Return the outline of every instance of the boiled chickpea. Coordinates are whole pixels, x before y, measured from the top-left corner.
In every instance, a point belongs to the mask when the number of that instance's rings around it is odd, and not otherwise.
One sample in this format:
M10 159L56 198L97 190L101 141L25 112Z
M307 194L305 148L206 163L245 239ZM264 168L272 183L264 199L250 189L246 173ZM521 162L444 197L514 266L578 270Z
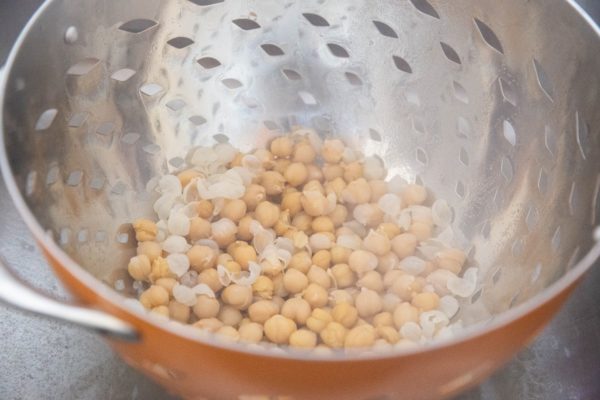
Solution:
M199 272L208 269L216 267L217 255L215 250L210 247L202 245L193 245L187 253L191 268Z
M316 153L312 146L308 142L304 142L296 143L293 154L293 161L297 162L301 162L307 164L312 164L316 157Z
M323 167L323 176L326 181L330 181L335 179L337 178L341 178L344 174L344 169L341 165L335 164L325 164Z
M292 225L300 231L307 232L309 232L311 228L312 221L312 217L303 212L300 212L293 217L292 221Z
M240 326L238 330L240 337L240 341L251 343L258 343L262 340L263 336L263 327L261 324L250 322Z
M156 285L152 285L145 291L141 294L139 300L147 309L151 309L155 307L163 305L167 305L169 301L169 293L166 289L161 286Z
M216 318L213 317L209 318L205 318L201 319L192 325L194 326L194 327L205 330L211 332L217 332L222 326L223 328L223 323L219 320Z
M358 179L363 177L363 168L362 163L358 162L357 160L346 165L344 169L343 179L347 182L350 182Z
M239 325L243 318L242 313L234 307L228 306L221 306L217 318L221 321L226 325L230 326L234 326L234 327Z
M147 280L149 275L151 271L151 263L149 258L144 254L142 254L131 258L128 265L128 271L131 277L136 280L141 281Z
M300 186L306 182L308 178L308 169L303 163L295 162L288 165L284 173L284 177L289 184L294 187Z
M247 208L246 204L243 200L239 199L235 199L227 202L223 208L220 213L221 217L226 218L236 223L240 221L244 216L247 212Z
M344 202L354 205L357 204L364 204L369 202L371 197L371 189L369 183L363 178L359 178L359 179L349 182L347 186L342 193L342 198Z
M237 231L237 238L241 240L249 242L253 239L253 235L250 228L252 223L255 219L250 215L248 214L239 220Z
M302 210L302 206L301 201L302 192L291 192L289 193L285 193L282 198L281 205L281 210L288 210L290 215L292 217L298 214Z
M313 307L322 307L326 305L328 301L328 294L326 289L319 285L314 283L310 283L303 293L303 298Z
M344 263L340 263L333 266L330 271L333 278L338 288L346 288L352 286L356 281L356 275L349 266L349 265Z
M376 271L368 271L358 280L357 285L360 287L364 287L371 290L379 293L383 293L384 287L383 279L380 273Z
M304 325L307 321L311 314L311 307L309 303L304 299L299 297L294 297L296 298L291 298L285 301L281 308L281 314L285 317L295 321L298 325Z
M224 303L230 305L235 308L239 310L244 310L248 308L252 302L252 293L253 289L250 287L237 284L231 284L224 289L221 295L221 298Z
M200 172L193 169L188 169L178 173L177 176L181 184L181 186L185 188L193 179L203 176Z
M289 268L285 273L283 277L283 284L286 290L290 293L294 294L302 292L309 284L309 278L302 272L297 269Z
M327 345L332 348L340 348L344 346L344 342L347 334L347 329L341 324L337 322L330 322L320 333L321 340Z
M182 323L187 323L191 314L189 306L185 305L174 300L170 300L168 307L169 315L171 319L178 321Z
M344 347L349 348L364 348L371 347L375 341L376 335L375 329L370 325L366 324L364 325L356 326L347 333L345 337L344 343Z
M150 220L146 219L138 219L133 222L133 229L135 230L136 238L137 242L150 241L155 241L158 231L156 223Z
M376 203L382 196L388 193L387 183L385 181L381 180L370 180L369 183L371 190L371 196L370 200L372 203Z
M314 332L319 333L330 323L333 319L330 313L320 308L315 308L312 312L310 316L306 321L306 326Z
M206 239L210 237L211 233L211 223L207 220L203 218L199 217L195 217L190 219L190 224L189 235L190 241L195 242L202 239Z
M392 249L400 259L402 259L412 255L415 253L418 241L417 237L411 233L405 233L399 235L395 237L391 240Z
M193 312L199 319L216 317L218 315L220 307L220 302L215 298L210 297L205 295L201 295L197 297L196 302L193 307Z
M243 269L247 269L250 262L257 262L257 255L256 251L253 246L245 244L244 245L238 246L232 251L232 255L235 261L240 264Z
M333 210L328 216L332 223L333 223L334 227L340 227L347 219L349 214L347 208L341 204L337 204Z
M410 184L405 186L401 194L403 203L405 206L418 205L423 204L427 198L427 191L423 186L415 184Z
M397 329L400 329L405 323L409 322L413 322L418 323L419 319L419 312L417 308L406 302L403 302L398 305L394 311L393 315L394 323Z
M252 183L248 186L244 195L242 199L246 205L247 210L254 211L257 205L266 199L266 191L264 187L260 185Z
M273 297L274 289L274 283L268 276L260 275L253 284L252 287L253 292L259 297L265 299L270 299Z
M232 341L237 341L240 339L240 335L236 329L234 327L225 325L218 329L216 332L219 336L220 340L221 339Z
M268 300L259 300L249 306L248 311L248 315L251 321L259 323L264 323L270 318L275 315L279 312L279 306L275 302Z
M342 324L344 327L349 328L353 327L356 323L358 319L358 313L357 309L353 306L347 303L343 302L343 303L338 304L333 308L332 313L333 320Z
M267 320L264 325L264 333L271 342L278 344L285 344L289 342L290 335L298 329L294 321L281 315L274 315Z
M196 203L196 209L198 213L198 216L205 219L209 219L213 217L214 208L213 203L208 200L206 200L202 199Z
M265 171L262 175L261 179L261 183L265 190L267 195L272 196L279 195L282 193L285 186L285 179L281 173L274 171Z
M148 241L138 243L137 251L137 255L143 255L147 256L151 263L156 259L162 255L162 250L161 245L156 242Z
M429 311L433 310L437 308L439 304L439 297L436 293L428 292L423 292L417 294L413 296L411 304L415 307L423 311Z
M272 203L268 201L263 201L257 205L254 216L257 221L265 228L270 228L274 226L278 222L279 218L280 211L279 207Z
M305 329L301 329L292 333L289 338L289 342L290 346L297 348L303 348L307 349L315 347L317 343L317 335L313 332L309 330Z
M345 149L345 145L341 140L337 139L332 139L330 140L325 140L321 149L321 155L325 161L329 163L336 164L340 162L342 158Z
M361 317L366 318L374 315L382 311L383 307L382 299L378 293L369 289L362 288L360 293L357 296L355 300L355 305L358 312Z
M331 279L326 270L318 266L314 265L310 267L310 268L306 276L307 276L309 282L314 283L328 290L331 286Z
M389 312L385 311L375 315L373 318L373 324L375 327L384 326L393 326L394 324L393 316L391 312Z
M321 217L317 217L312 220L311 226L314 232L329 232L333 233L334 231L334 225L330 218L326 216L319 216Z
M271 153L276 157L285 158L291 156L294 149L293 141L287 136L283 136L274 139L271 143L270 148Z
M347 263L351 253L352 253L352 250L348 248L340 246L333 246L330 250L331 258L331 262L334 264L338 264Z

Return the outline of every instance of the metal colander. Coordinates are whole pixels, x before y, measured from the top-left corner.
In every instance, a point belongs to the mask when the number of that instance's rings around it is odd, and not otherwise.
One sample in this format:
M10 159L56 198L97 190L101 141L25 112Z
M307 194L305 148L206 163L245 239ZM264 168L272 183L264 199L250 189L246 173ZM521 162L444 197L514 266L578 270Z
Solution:
M126 277L125 267L135 245L128 223L137 217L151 214L152 197L145 185L155 175L178 169L190 147L228 141L246 152L298 125L311 127L324 136L340 136L350 145L382 158L392 173L427 185L436 197L447 199L454 211L453 228L473 244L468 253L472 264L480 267L480 288L468 301L466 322L485 321L534 296L558 280L593 248L593 229L600 221L600 43L597 32L570 1L375 0L371 1L312 0L170 0L87 1L51 0L12 56L5 84L3 119L5 149L12 177L35 218L71 257L94 276L111 284Z

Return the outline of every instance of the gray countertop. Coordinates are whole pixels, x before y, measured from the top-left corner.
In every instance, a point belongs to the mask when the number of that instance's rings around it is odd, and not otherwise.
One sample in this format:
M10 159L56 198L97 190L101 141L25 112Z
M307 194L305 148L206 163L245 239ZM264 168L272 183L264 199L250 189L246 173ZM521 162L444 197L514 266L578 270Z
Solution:
M100 338L82 330L9 309L0 304L0 400L61 399L151 400L172 398L162 389L123 363ZM600 399L600 264L597 263L560 313L536 341L523 351L508 365L483 384L462 396L459 400L542 399L546 400L587 399ZM14 209L3 182L0 181L0 253L19 275L36 287L57 297L67 299L67 295L34 245L31 237ZM11 44L28 17L41 0L0 0L0 64L2 63ZM596 19L600 19L600 0L580 0Z

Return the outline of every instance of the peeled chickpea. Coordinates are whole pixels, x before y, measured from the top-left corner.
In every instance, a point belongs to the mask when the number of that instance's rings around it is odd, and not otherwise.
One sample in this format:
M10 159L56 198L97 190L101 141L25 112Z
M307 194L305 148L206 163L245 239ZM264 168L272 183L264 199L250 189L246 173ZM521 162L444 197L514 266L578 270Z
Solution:
M294 149L294 145L290 137L283 136L274 139L271 143L270 148L271 153L276 157L285 158L291 156Z
M149 241L154 241L158 232L158 229L155 222L147 219L139 219L133 222L133 227L135 231L136 237L137 242Z
M236 240L237 228L236 224L232 221L226 218L221 218L221 219L211 224L212 235L212 239L217 243L219 247L224 248Z
M363 168L362 163L358 162L359 161L354 161L354 162L347 164L344 169L343 179L347 182L350 182L360 178L363 177Z
M333 319L330 313L320 308L315 308L312 312L310 316L306 321L306 326L314 332L319 333L330 323Z
M344 169L341 165L335 164L325 164L323 167L323 176L326 181L330 181L335 179L337 178L341 178L344 174Z
M221 339L233 341L237 341L241 338L238 332L234 327L225 325L218 329L216 332L219 338Z
M266 199L266 191L264 187L260 185L252 183L248 186L244 195L242 198L243 202L246 204L247 210L251 211L255 209L259 203Z
M303 212L300 212L293 217L292 221L292 225L296 228L301 231L307 232L311 229L312 217Z
M337 246L334 246L330 249L331 259L332 264L338 264L347 263L349 257L352 252L352 250L348 248L335 245Z
M423 241L431 238L433 229L432 225L426 223L418 222L413 222L409 228L409 232L416 236L419 241Z
M280 211L279 207L272 203L268 201L263 201L257 205L254 216L257 221L265 228L270 228L274 226L278 222L279 218Z
M190 267L195 270L199 272L208 269L216 267L217 255L215 250L210 247L201 245L193 245L187 253L187 256L190 262Z
M178 173L177 176L180 182L182 187L186 186L195 178L201 177L202 175L201 173L193 169L188 169Z
M304 251L299 251L294 254L291 259L288 267L299 271L306 275L312 263L311 257L309 256L308 252Z
M274 315L267 320L264 325L264 333L271 342L278 344L285 344L289 342L290 335L298 329L294 321L281 315Z
M174 300L169 302L168 309L170 318L174 320L178 321L182 323L187 323L191 314L189 306L185 305Z
M272 280L268 277L263 275L260 275L253 284L252 287L253 292L259 297L265 299L270 299L273 297L274 289L274 284Z
M245 244L244 245L238 246L232 251L232 256L236 262L240 264L243 269L247 269L250 262L257 262L257 255L256 251L253 246Z
M377 229L377 232L379 232L383 234L390 240L397 236L397 235L401 234L401 230L396 224L389 222L383 222L385 223L381 223Z
M436 293L430 292L423 292L415 295L412 299L412 305L417 308L423 311L429 311L433 310L437 308L439 304L439 297Z
M378 258L379 262L378 263L377 271L383 274L397 267L400 261L397 255L392 251L391 251L386 254Z
M296 144L293 153L293 161L297 162L301 162L307 164L312 164L316 157L316 153L312 146L308 142L304 141Z
M342 225L347 220L348 216L348 211L346 207L340 204L337 204L333 210L328 216L335 227L338 227Z
M311 307L309 303L304 299L299 297L294 297L296 298L291 298L285 301L281 308L281 314L285 317L295 321L298 325L304 325L307 321L311 314Z
M323 175L321 170L317 165L309 164L308 166L307 164L308 176L308 180L311 181L319 181L319 182L323 180Z
M281 173L274 171L266 171L262 174L261 183L265 190L267 195L272 196L278 195L282 193L285 186L285 179Z
M243 318L242 313L238 310L230 306L221 306L217 318L221 321L226 325L231 326L238 326Z
M171 271L167 262L165 258L161 257L157 257L159 258L154 259L152 263L152 269L148 277L149 277L150 282L154 283L161 278L171 278L175 276Z
M329 232L333 233L334 231L334 227L333 223L329 217L325 216L321 216L314 218L312 221L311 226L314 232Z
M378 259L374 254L364 250L356 250L351 253L349 257L348 264L352 270L359 274L363 274L376 268L378 263Z
M331 193L335 193L337 198L340 199L343 191L346 186L346 183L343 178L339 177L338 177L326 182L325 186L325 190L327 194Z
M165 289L168 293L170 296L172 293L173 289L178 282L173 278L160 278L155 281L155 284Z
M216 318L212 317L210 318L205 318L201 319L192 325L194 326L194 327L212 332L217 332L222 326L223 328L223 323L219 320Z
M383 279L380 273L376 271L368 271L357 281L357 286L366 288L379 293L383 293L384 289Z
M189 235L190 241L194 242L202 239L206 239L210 237L211 233L211 223L207 220L203 218L199 217L195 217L190 219L190 226Z
M199 319L216 317L218 315L220 307L220 302L215 298L210 297L205 295L201 295L197 297L196 302L193 307L193 312Z
M148 241L138 243L137 252L138 255L143 255L147 256L152 263L154 260L162 255L162 250L161 245L156 242Z
M157 315L161 317L168 318L169 316L169 308L166 306L162 305L152 308L152 311L151 309L152 314Z
M394 324L393 317L392 313L385 311L375 315L373 318L373 324L375 327L384 326L393 326Z
M328 290L331 286L331 279L326 270L318 266L314 265L310 267L310 268L306 276L310 283L314 283Z
M235 308L239 310L244 310L248 308L252 302L252 293L253 289L250 287L237 284L231 284L224 289L221 295L221 300L226 304L230 305Z
M375 204L360 204L355 207L353 211L353 215L354 219L360 223L369 227L375 227L379 225L383 220L384 215L380 208Z
M400 335L397 329L396 329L391 326L378 326L376 329L377 335L381 338L385 339L388 343L392 344L396 344L400 339Z
M227 218L236 223L239 222L244 215L246 215L247 209L246 203L240 199L234 199L227 202L224 206L220 213L221 217Z
M414 276L407 274L400 274L391 285L391 291L395 294L401 299L405 301L410 301L416 293L421 291L422 287L416 280Z
M303 273L297 269L289 268L285 273L283 277L283 284L286 290L290 293L294 294L302 292L309 284L309 278Z
M437 253L435 257L435 263L438 267L442 269L447 270L455 274L459 274L463 267L466 260L466 256L464 252L460 250L456 249L446 249Z
M413 322L418 323L419 319L419 312L417 308L406 302L403 302L398 305L394 311L393 315L394 323L397 329L400 329L405 323L409 322Z
M291 226L290 219L290 215L288 210L280 212L279 220L276 223L273 228L275 232L278 236L283 236L289 229L294 228Z
M376 203L382 196L388 193L387 183L385 181L381 180L370 180L369 183L371 190L371 196L370 200L372 203Z
M317 341L317 335L313 332L306 329L301 329L294 332L290 335L289 342L290 346L297 348L305 348L307 349L316 347Z
M390 241L387 236L377 231L371 230L367 236L363 240L363 245L365 249L378 256L383 256L391 250L391 245Z
M298 162L293 162L295 163L290 163L287 167L284 172L284 178L291 186L295 187L299 186L303 184L307 181L308 177L308 170L306 166L302 163Z
M423 186L415 184L410 184L405 186L401 193L402 197L402 201L405 206L418 205L423 204L427 198L427 191Z
M378 293L370 289L362 288L360 293L357 296L355 300L355 305L358 312L361 317L366 318L374 315L382 311L383 307L382 299Z
M160 286L156 285L152 285L145 291L141 294L139 300L147 309L151 309L155 307L163 305L167 305L169 301L169 292L164 288Z
M345 337L344 344L345 348L365 348L370 347L374 344L376 336L376 330L370 325L367 324L363 325L357 326L350 330Z
M250 229L251 224L254 220L251 215L246 215L239 221L237 231L237 238L248 242L253 239L253 235Z
M417 237L411 233L405 233L399 235L395 237L391 240L392 249L400 259L402 259L412 255L415 253L418 241Z
M198 201L196 205L197 213L198 211L198 216L205 219L210 219L213 215L214 207L212 203L208 200L203 199L199 201Z
M128 265L128 271L131 277L136 280L141 281L147 280L149 275L151 271L151 263L149 257L143 254L131 258Z
M344 346L344 342L347 334L347 329L341 324L337 322L330 322L320 333L321 340L327 345L332 348L340 348Z
M350 304L343 302L338 304L333 308L332 313L333 320L343 325L344 327L349 328L353 327L356 323L358 319L358 312L356 308Z
M320 250L313 254L312 259L312 264L313 264L323 269L328 269L331 264L331 253L327 250L323 249L325 250Z
M326 289L319 285L314 283L310 283L308 287L304 290L303 294L303 298L313 307L322 307L326 305L328 301L328 294Z
M337 164L341 161L345 149L345 145L341 140L337 139L333 139L329 140L325 140L322 147L321 151L321 155L327 163Z
M301 199L302 193L300 192L290 192L284 194L282 198L281 205L281 210L288 210L290 215L292 217L298 214L302 209Z
M251 343L258 343L262 340L263 336L263 327L261 324L250 322L240 326L238 330L240 337L240 341Z
M270 318L275 315L279 312L279 306L275 302L268 300L259 300L249 306L248 311L248 315L251 321L259 323L264 323Z
M285 172L288 167L291 163L291 161L287 159L278 159L274 161L274 165L273 171L279 172L277 173L284 175Z
M343 191L342 196L343 201L350 204L364 204L369 202L371 197L371 189L369 183L363 178L359 178L359 179L349 182L347 186Z
M346 288L352 286L356 281L356 276L348 264L341 263L333 266L330 270L333 278L338 288Z
M339 289L331 291L328 304L332 307L334 307L339 304L343 303L347 303L353 306L354 302L354 299L350 291Z

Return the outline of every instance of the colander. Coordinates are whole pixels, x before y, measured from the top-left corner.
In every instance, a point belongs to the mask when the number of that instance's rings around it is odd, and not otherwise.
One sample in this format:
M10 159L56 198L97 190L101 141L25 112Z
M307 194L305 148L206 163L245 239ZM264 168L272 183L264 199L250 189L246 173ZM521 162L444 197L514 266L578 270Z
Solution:
M126 361L181 396L191 399L424 399L449 397L483 380L534 337L555 312L600 253L594 231L600 220L600 31L573 1L561 0L345 0L127 0L47 0L26 27L9 57L2 83L2 171L15 204L60 278L86 306L63 305L30 290L6 271L0 272L0 299L29 310L87 326L108 335L114 348ZM480 268L479 290L463 304L461 318L468 327L457 338L425 347L366 356L338 355L325 358L299 354L267 352L196 335L172 323L161 322L127 305L122 298L134 293L124 268L136 245L129 222L138 217L151 215L153 197L145 188L152 176L179 169L190 147L228 141L247 152L296 126L313 127L321 136L340 136L350 145L383 159L392 173L428 186L436 197L446 199L453 208L453 229L468 240L470 264Z

